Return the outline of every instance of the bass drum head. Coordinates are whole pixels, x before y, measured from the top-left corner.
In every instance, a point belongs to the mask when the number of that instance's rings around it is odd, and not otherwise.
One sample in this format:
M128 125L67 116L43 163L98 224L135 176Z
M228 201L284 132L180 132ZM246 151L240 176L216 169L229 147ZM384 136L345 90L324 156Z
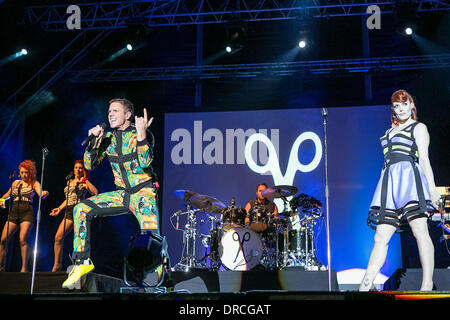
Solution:
M263 249L262 242L258 234L249 229L243 228L232 228L225 233L221 240L219 251L220 257L222 264L230 270L239 271L245 271L253 268L260 263L262 257Z

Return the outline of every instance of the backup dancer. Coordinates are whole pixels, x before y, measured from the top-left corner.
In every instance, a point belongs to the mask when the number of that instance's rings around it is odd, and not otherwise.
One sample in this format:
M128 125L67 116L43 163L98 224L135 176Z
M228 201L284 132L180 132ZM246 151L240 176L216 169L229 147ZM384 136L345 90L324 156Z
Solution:
M35 194L40 194L41 190L41 185L36 179L36 167L34 161L30 160L24 160L18 166L20 179L13 181L11 187L2 197L0 203L0 207L5 208L5 200L12 197L12 203L8 203L10 209L7 220L2 232L0 244L0 271L5 271L5 264L8 242L18 229L20 229L19 238L22 261L21 272L28 272L28 239L34 223L34 214L32 204L33 199ZM42 199L46 198L50 192L42 190Z
M88 173L85 168L82 160L75 160L73 171L70 177L67 178L67 184L64 191L66 198L61 205L55 208L50 212L50 216L58 216L62 210L65 210L64 218L61 222L55 235L54 244L54 265L51 272L62 271L62 259L64 239L68 233L73 229L73 208L82 200L83 200L88 192L92 195L97 195L98 193L97 188L88 180Z

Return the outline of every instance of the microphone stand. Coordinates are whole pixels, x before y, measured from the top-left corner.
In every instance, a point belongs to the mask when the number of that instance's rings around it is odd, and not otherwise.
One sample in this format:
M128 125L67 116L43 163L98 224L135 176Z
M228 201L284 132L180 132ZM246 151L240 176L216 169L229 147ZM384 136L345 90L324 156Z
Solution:
M48 150L45 146L42 150L43 154L42 159L41 182L39 200L39 202L37 216L37 222L35 240L33 258L32 278L31 285L31 289L30 294L33 294L35 275L36 266L37 246L38 240L39 228L41 213L41 203L42 199L43 183L44 171L45 163L45 159L48 154Z
M64 243L66 228L66 214L68 205L68 201L70 189L70 182L71 178L70 178L66 180L67 191L65 195L65 205L63 217L63 236L62 241L61 248L62 254L64 251ZM62 268L63 263L62 259L61 262L61 266Z
M331 291L331 260L330 245L329 212L329 192L328 179L327 146L327 138L326 123L327 125L326 119L328 112L326 108L322 108L321 111L323 117L324 135L324 148L325 170L325 187L326 209L326 223L327 245L327 249L328 271L328 290Z
M13 202L14 196L13 198L12 192L13 188L12 187L13 182L15 173L15 170L14 173L10 176L11 188L10 197L8 205L8 212L6 224L6 233L5 252L5 261L4 259L5 271L6 269L6 254L8 250L9 229L9 216L12 212L12 208ZM19 191L17 192L20 192L20 188L18 189ZM20 199L20 194L19 196L19 201Z

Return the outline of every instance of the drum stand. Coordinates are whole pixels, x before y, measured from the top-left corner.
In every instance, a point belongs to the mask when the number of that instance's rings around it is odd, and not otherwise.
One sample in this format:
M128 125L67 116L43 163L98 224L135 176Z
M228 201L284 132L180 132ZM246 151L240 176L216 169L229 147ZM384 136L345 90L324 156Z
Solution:
M306 217L304 224L298 230L296 242L296 250L289 250L289 231L294 230L294 228L290 228L288 223L283 229L284 250L280 253L277 240L277 253L278 251L277 268L292 267L302 267L306 270L318 270L321 266L320 262L317 259L315 245L314 228L316 221L314 217L310 218ZM303 219L299 221L301 223Z
M208 218L211 224L209 231L209 235L201 235L202 239L202 243L205 248L205 256L200 260L203 264L205 260L209 259L210 263L209 268L205 262L206 266L210 271L216 271L221 267L221 263L218 250L219 246L219 231L221 228L220 223L218 218L214 216ZM207 251L209 247L209 252Z
M276 233L276 255L275 259L276 263L276 269L281 269L286 267L301 266L301 262L289 249L289 232L292 229L289 227L290 223L285 223L287 224L282 226L283 232L283 251L280 251L279 244L279 232ZM298 252L301 247L297 243Z
M305 261L304 257L305 255L305 251L302 247L301 242L300 231L297 236L296 250L290 250L289 247L289 230L288 228L284 235L284 247L287 248L283 253L283 263L284 267L305 267Z
M179 263L174 267L174 270L179 271L189 271L190 268L201 268L205 267L196 258L196 235L197 231L196 214L195 214L198 209L193 210L189 210L189 204L188 207L188 212L184 212L188 214L188 220L185 226L183 242L186 249L185 254L181 259Z
M318 270L322 265L318 260L316 256L315 242L314 231L314 227L316 224L316 220L313 216L309 223L307 218L307 221L305 227L305 242L304 261L304 265L306 270Z

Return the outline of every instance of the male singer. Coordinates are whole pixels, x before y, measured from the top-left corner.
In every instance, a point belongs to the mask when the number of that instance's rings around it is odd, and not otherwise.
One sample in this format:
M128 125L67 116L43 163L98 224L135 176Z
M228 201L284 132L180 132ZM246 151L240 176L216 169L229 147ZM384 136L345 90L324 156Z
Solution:
M110 162L114 176L114 180L117 190L100 194L89 198L76 205L73 211L74 221L74 230L73 253L74 266L67 279L63 284L63 288L74 288L76 282L95 268L90 258L90 237L91 233L90 222L92 218L102 216L109 216L130 213L134 214L139 223L141 230L151 230L159 233L158 211L156 197L156 190L157 182L151 166L153 158L153 143L149 142L147 130L154 118L147 119L147 109L143 109L143 117L134 116L134 106L128 99L114 99L109 102L108 119L110 126L114 131L105 134L104 128L98 125L90 129L88 133L91 140L84 154L84 163L87 170L95 168L107 155ZM131 123L133 118L135 123Z

